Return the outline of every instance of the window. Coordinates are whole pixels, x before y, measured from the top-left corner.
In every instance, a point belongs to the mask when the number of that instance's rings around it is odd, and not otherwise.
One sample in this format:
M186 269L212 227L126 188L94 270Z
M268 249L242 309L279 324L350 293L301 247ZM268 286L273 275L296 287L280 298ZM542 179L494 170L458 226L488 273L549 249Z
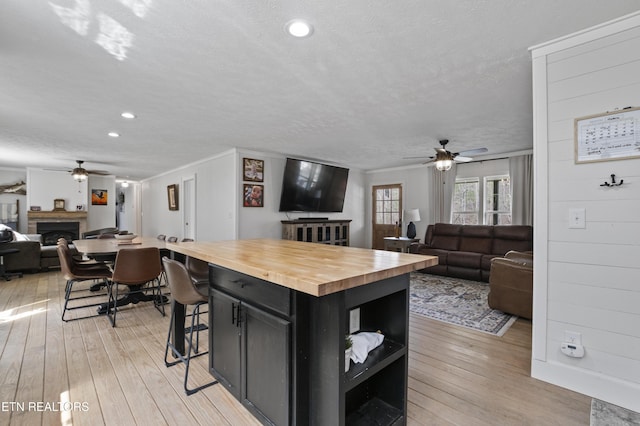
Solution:
M379 225L387 225L398 224L401 220L401 190L400 186L391 187L391 186L375 188L375 223Z
M479 178L465 178L456 180L452 202L452 218L451 222L454 224L479 224Z
M511 225L511 198L510 181L509 176L494 176L492 177L485 177L484 194L484 224L491 225Z
M511 225L511 199L510 180L508 174L499 176L488 176L483 178L484 185L480 187L480 177L456 179L452 201L452 212L451 223L470 225L482 224L493 225ZM480 203L481 198L483 202L481 207Z

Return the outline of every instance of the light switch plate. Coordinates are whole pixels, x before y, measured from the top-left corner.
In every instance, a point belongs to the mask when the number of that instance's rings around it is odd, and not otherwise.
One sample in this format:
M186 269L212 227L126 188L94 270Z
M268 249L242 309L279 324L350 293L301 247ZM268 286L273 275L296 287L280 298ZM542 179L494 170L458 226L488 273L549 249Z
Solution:
M569 228L576 229L582 229L586 228L586 208L570 208L569 211Z

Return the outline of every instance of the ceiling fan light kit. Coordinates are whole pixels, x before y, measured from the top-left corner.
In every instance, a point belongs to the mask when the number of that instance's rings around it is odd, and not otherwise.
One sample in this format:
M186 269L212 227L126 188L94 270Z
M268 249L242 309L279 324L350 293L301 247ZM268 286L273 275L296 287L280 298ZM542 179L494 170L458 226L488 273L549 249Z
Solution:
M468 162L474 160L470 157L465 156L468 155L473 155L488 152L487 148L480 148L454 153L447 150L446 147L449 141L448 139L443 139L439 141L441 148L435 148L436 156L431 158L431 160L423 164L435 163L436 169L440 171L447 171L451 169L454 162ZM417 158L415 157L405 157L408 158Z
M78 166L79 167L74 168L71 173L73 178L77 181L80 182L84 181L88 179L88 174L87 170L82 167L83 161L77 160Z

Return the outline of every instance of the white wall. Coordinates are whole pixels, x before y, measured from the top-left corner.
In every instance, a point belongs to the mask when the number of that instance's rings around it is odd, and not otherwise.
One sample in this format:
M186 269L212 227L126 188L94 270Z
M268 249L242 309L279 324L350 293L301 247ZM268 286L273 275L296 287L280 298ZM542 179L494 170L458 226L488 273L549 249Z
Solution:
M40 206L43 211L52 211L54 199L65 199L65 210L74 212L79 204L87 211L87 230L115 226L115 195L115 176L106 176L90 175L88 180L84 182L76 182L67 171L53 171L31 168L27 168L27 192L26 199L27 209L31 206ZM91 205L90 197L91 189L106 189L108 193L108 205L95 206Z
M205 241L228 240L235 239L237 234L236 227L236 154L233 149L218 156L185 166L155 177L142 181L140 185L141 194L142 236L156 236L161 234L183 238L183 213L182 180L191 177L195 177L196 185L196 240ZM170 211L168 207L167 186L173 184L178 184L179 207L178 211Z
M630 106L640 106L640 14L634 14L595 28L533 49L535 198L534 247L535 254L532 376L640 412L640 270L638 261L640 254L640 159L574 164L574 119ZM582 359L570 358L559 352L566 330L581 333L586 353ZM569 210L573 208L586 208L586 228L569 230ZM625 183L616 189L599 186L613 173Z
M283 213L278 211L281 187L286 157L280 155L253 151L233 149L213 158L177 169L141 182L141 195L143 236L155 236L159 234L172 235L182 238L182 208L177 212L168 210L166 190L167 185L178 183L183 179L190 176L196 176L197 208L196 239L202 241L260 238L281 238L281 221L291 218L320 216L335 219L352 219L350 239L352 246L364 247L364 174L358 170L350 169L347 191L343 212L315 214L309 213ZM263 207L242 207L242 163L244 157L264 160L264 184Z
M364 247L365 217L364 204L365 200L364 175L359 169L350 169L344 203L343 212L339 213L327 213L279 212L279 206L283 175L287 157L281 155L239 150L238 155L238 175L241 175L243 157L264 160L264 207L260 208L248 207L241 207L242 200L238 198L239 212L239 239L254 238L282 238L282 220L312 217L327 217L331 219L351 219L350 230L350 245L354 247ZM239 178L238 185L238 194L242 193L243 182ZM349 165L339 165L345 167Z
M27 208L34 206L39 206L42 211L51 211L54 207L54 199L65 199L65 209L71 211L76 211L76 205L81 204L86 208L89 203L87 194L88 188L88 182L78 182L73 179L70 174L66 172L42 170L42 169L27 168Z
M87 211L87 230L93 230L108 227L115 227L116 221L116 201L117 197L115 180L115 176L106 176L90 175L87 182L89 200L78 204L85 204ZM90 199L92 190L107 190L107 205L92 205ZM67 206L67 210L75 210L76 203L69 206ZM68 174L66 178L72 180Z
M419 209L421 220L413 223L416 225L416 238L420 238L423 242L428 224L433 223L430 214L429 201L432 197L431 183L432 177L432 168L425 165L418 166L410 166L402 168L398 168L367 172L366 177L366 194L364 207L366 211L366 247L372 247L372 187L378 185L398 184L402 185L403 210L417 208ZM402 223L403 233L401 234L406 235L406 230L408 223Z

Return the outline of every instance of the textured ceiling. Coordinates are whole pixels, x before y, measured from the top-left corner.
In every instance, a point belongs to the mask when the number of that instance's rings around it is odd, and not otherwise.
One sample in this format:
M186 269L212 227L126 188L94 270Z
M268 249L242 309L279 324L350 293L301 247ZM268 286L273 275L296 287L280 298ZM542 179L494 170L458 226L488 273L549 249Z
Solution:
M4 0L0 5L0 167L73 168L76 160L86 160L85 168L106 170L122 178L141 179L236 147L323 160L366 170L421 163L403 157L432 155L439 139L450 138L449 149L456 152L486 146L492 155L532 148L531 65L529 47L640 9L639 0L408 0L401 2L370 1L170 0ZM304 17L315 27L312 37L297 40L283 32L286 21ZM135 120L122 120L120 113L126 110L138 114ZM108 131L120 132L120 139L108 138Z

